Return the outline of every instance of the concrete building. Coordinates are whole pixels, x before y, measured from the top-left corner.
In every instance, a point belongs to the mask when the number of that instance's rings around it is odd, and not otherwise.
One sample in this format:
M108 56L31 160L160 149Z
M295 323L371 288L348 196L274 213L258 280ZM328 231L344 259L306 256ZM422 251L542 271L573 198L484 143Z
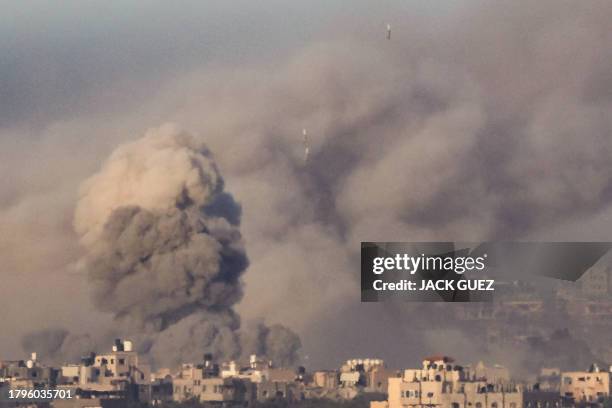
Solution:
M313 379L312 386L328 389L334 389L338 387L339 383L339 372L332 370L325 370L321 371L316 371L313 375Z
M469 376L473 380L482 380L494 384L510 382L510 371L505 367L500 365L486 366L483 361L480 361L474 365L464 365L462 368L465 376Z
M303 373L299 373L291 369L274 367L273 362L261 360L255 355L250 355L249 366L243 367L239 367L236 362L232 361L223 365L220 374L221 378L230 379L237 379L250 382L254 387L255 399L259 401L263 401L276 398L282 398L291 401L301 399L304 394Z
M520 408L523 404L523 398L522 391L512 383L492 383L483 378L478 378L472 373L460 366L453 365L454 359L444 356L433 356L424 359L422 369L406 369L401 377L393 377L388 379L388 401L372 402L370 408L420 408L429 407L452 408Z
M93 353L83 358L80 364L65 365L61 369L61 374L58 384L58 388L71 389L83 399L127 399L135 401L149 402L151 398L150 368L148 364L141 361L131 342L117 339L110 353L98 355Z
M51 403L51 408L125 408L125 404L124 400L118 399L94 398L89 399L84 399L56 400Z
M392 370L388 370L385 366L384 361L380 359L356 359L348 360L341 366L339 380L341 388L359 388L358 392L386 392L388 385L388 378L398 376L398 373Z
M588 371L572 372L562 372L561 377L560 394L564 401L569 403L596 402L600 401L610 395L610 373L606 371L601 371L594 363Z
M558 368L542 368L537 378L537 388L541 391L553 391L557 393L559 392L561 380L561 370Z
M196 380L175 379L173 383L173 400L179 402L194 399L204 403L215 403L221 405L251 405L255 398L255 390L253 384L247 380L230 378L204 378Z
M558 392L541 390L525 390L523 393L523 408L557 408L562 406L562 400L560 397Z
M365 392L386 393L388 389L388 382L389 378L398 377L401 375L398 371L388 369L383 365L385 364L371 368L366 374L366 386L364 390Z
M5 361L0 363L0 385L10 388L43 388L52 387L56 385L59 375L59 370L42 365L38 362L36 353L32 353L30 359L26 361L22 360L14 361Z
M248 379L228 376L224 377L217 376L214 369L209 371L209 362L205 361L205 365L184 364L178 374L172 379L173 391L173 400L178 402L195 399L201 402L224 405L251 405L255 398L256 394L255 388L252 382Z

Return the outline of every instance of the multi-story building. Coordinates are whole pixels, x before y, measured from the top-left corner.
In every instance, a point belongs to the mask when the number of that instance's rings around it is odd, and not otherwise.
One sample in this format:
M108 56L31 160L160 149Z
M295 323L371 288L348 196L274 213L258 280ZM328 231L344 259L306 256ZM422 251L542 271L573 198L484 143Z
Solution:
M428 407L451 408L521 408L523 403L523 395L521 389L509 382L490 383L486 378L479 377L460 366L453 365L454 359L444 356L434 356L424 359L422 369L405 369L402 376L397 378L393 377L388 379L388 400L371 402L371 408L421 408Z
M151 400L150 377L150 368L148 364L139 360L138 354L133 348L132 342L117 339L110 353L99 355L93 353L83 358L80 364L63 366L61 370L61 378L58 387L77 390L82 398L98 398L127 399L147 402Z
M561 375L560 396L567 402L573 403L590 402L598 402L605 398L610 396L610 372L602 371L594 364L588 371L572 372L563 372Z
M339 373L334 370L324 370L320 371L316 371L313 375L312 385L316 387L327 389L334 389L338 387L339 383Z
M208 377L202 366L195 366L192 364L184 364L178 376L173 379L173 400L180 402L193 399L207 403L216 403L222 405L249 405L253 402L255 395L255 391L252 384L249 380L234 378Z
M300 375L291 369L276 368L269 362L261 362L253 354L248 367L240 367L233 361L211 371L209 369L211 362L207 361L202 365L184 364L180 373L173 378L174 396L174 401L182 401L194 398L202 402L245 405L251 404L255 400L262 401L277 398L289 400L295 400L302 397Z
M5 361L0 364L0 382L9 387L16 388L23 388L46 387L54 386L58 377L58 370L51 367L43 366L38 362L36 353L32 353L31 358L26 361L21 360L17 361Z
M339 376L340 385L345 388L359 388L365 392L386 392L388 385L388 378L397 376L396 372L386 368L383 360L379 359L367 359L352 359L345 362L340 369L340 378Z
M561 370L558 368L542 368L537 378L537 388L542 391L553 391L558 392L560 388L561 374Z

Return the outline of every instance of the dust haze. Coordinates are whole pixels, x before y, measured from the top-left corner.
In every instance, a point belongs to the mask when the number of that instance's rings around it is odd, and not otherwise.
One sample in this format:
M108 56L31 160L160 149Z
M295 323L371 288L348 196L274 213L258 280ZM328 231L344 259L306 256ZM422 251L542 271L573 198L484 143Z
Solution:
M11 71L10 93L22 95L19 105L0 105L1 172L5 175L0 192L0 254L5 282L0 295L11 308L2 308L0 319L21 336L33 330L48 329L50 355L60 338L123 330L138 332L151 356L162 355L177 341L185 342L185 355L174 355L171 362L190 357L205 346L227 356L264 349L282 359L299 351L306 365L325 367L356 356L378 357L407 366L416 364L426 352L445 352L464 362L477 357L471 340L480 333L467 324L446 320L448 304L437 307L359 303L359 241L465 241L533 239L610 240L612 124L612 48L612 4L605 2L542 1L536 2L450 4L415 2L358 3L351 14L334 2L305 11L279 7L270 15L255 9L248 33L262 26L261 36L250 36L231 25L203 33L179 20L167 22L170 35L155 43L135 42L130 35L136 28L119 19L113 36L135 47L108 67L114 75L101 74L89 63L62 64L62 53L45 56L61 72L76 71L84 81L49 84L48 105L26 99L35 84ZM143 150L143 157L156 163L155 170L136 184L147 192L107 193L112 183L91 187L112 159L151 136L147 131L189 136L188 146L207 146L196 167L189 159L180 183L170 180L182 163L157 161ZM152 272L162 282L171 262L181 262L182 276L197 283L193 292L176 297L172 289L141 278ZM134 241L137 229L166 231L172 238L167 242L160 236ZM135 256L109 268L106 251L131 253ZM2 353L21 353L19 340L1 337ZM304 164L301 129L308 129L311 154ZM21 50L19 39L0 45L5 50ZM213 50L200 59L184 49L208 49ZM552 320L545 329L551 334L565 328ZM298 29L278 21L285 10ZM393 39L385 40L386 22L393 24ZM191 41L182 29L202 36L202 42ZM241 36L249 37L250 50L238 46ZM184 131L168 131L165 122L177 123ZM226 200L219 206L207 206L210 197ZM201 344L188 344L191 333L198 333ZM488 351L491 360L504 359L496 349ZM537 342L530 347L546 355L546 347ZM148 304L153 294L163 300L159 305ZM112 58L112 44L99 52ZM25 336L24 348L39 345ZM224 273L219 259L230 259ZM240 208L240 216L222 213Z

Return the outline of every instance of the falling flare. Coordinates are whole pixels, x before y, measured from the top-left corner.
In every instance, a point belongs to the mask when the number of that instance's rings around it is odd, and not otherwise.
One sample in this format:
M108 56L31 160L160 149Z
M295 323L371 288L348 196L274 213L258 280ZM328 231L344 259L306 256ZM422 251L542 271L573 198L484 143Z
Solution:
M304 162L307 162L308 160L310 149L309 143L308 141L307 130L305 129L303 129L302 134L303 134L304 154Z

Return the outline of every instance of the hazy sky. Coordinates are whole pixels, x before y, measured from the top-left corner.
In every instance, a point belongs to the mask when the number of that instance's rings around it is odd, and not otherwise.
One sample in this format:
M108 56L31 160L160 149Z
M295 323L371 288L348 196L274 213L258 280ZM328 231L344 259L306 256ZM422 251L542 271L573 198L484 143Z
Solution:
M513 239L553 236L557 239L608 239L612 199L611 138L612 78L612 7L610 1L519 1L504 4L479 1L241 1L127 2L4 2L0 20L0 279L0 322L0 357L20 356L19 337L35 327L62 325L78 333L110 326L110 316L93 310L81 249L72 227L80 183L95 173L118 144L140 138L147 129L173 121L203 140L213 151L229 190L243 206L242 232L251 264L245 275L245 297L238 308L245 320L260 319L289 326L300 333L309 362L325 365L351 357L379 357L414 362L440 344L421 337L407 341L427 316L411 316L389 306L359 304L358 259L360 240ZM301 128L308 127L313 149L308 167L302 163ZM384 40L387 21L393 25L392 41Z

